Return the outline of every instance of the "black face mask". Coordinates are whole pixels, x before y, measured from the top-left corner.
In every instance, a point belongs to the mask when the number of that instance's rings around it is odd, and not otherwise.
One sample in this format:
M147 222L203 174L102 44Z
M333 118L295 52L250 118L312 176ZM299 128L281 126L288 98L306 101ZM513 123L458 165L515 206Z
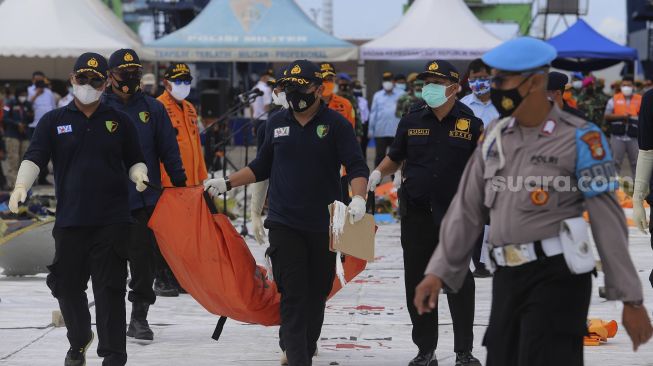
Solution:
M309 108L315 103L317 98L314 92L312 93L303 93L299 91L294 91L286 93L286 98L288 102L290 107L293 111L301 113L305 111Z
M140 79L129 79L121 81L116 80L114 79L117 85L117 89L126 94L133 94L140 90L140 86L141 82Z
M506 90L502 90L494 88L491 88L491 95L490 95L492 103L499 113L500 117L503 118L510 116L518 107L522 102L528 95L528 93L522 97L518 90L520 86L530 78L529 76L516 87L511 89Z
M363 94L362 89L354 89L353 91L353 95L358 97L362 97Z

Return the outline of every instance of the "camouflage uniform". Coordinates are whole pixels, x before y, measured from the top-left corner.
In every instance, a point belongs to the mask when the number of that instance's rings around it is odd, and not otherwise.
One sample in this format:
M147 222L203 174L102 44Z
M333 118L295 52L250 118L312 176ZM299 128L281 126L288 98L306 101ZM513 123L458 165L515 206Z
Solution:
M413 91L411 91L403 95L397 100L396 116L400 118L409 111L410 111L412 106L421 99L415 96Z
M594 123L602 129L604 133L608 133L608 125L604 121L604 113L606 105L610 98L610 97L601 90L597 88L593 93L588 93L586 89L580 95L578 101L578 109L585 113L590 121Z
M362 137L364 134L362 121L360 112L358 102L355 96L349 92L338 92L337 94L342 97L347 99L351 104L355 112L355 132L357 137Z

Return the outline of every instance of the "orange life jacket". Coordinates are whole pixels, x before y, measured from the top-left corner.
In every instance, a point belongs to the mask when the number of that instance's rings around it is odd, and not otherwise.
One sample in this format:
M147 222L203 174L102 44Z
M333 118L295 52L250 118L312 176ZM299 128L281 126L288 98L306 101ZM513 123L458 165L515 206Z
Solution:
M336 94L333 93L328 105L328 108L333 110L339 113L348 120L354 129L356 128L355 123L356 123L355 118L355 111L349 100Z
M176 133L183 166L187 177L186 186L200 185L207 177L207 171L203 155L200 141L196 110L192 104L184 100L180 106L174 98L166 91L162 95L157 98L165 107ZM162 186L167 187L173 186L170 179L163 165L161 164L161 178Z
M619 93L614 95L614 114L621 115L629 114L632 117L638 117L640 111L642 96L638 94L633 94L630 99L630 104L627 103L626 98L623 93Z

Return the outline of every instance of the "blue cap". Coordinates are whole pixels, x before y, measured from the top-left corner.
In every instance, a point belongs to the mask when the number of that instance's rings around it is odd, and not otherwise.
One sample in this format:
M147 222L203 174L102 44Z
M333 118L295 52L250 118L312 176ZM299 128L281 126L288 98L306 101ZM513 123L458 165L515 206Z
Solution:
M529 70L548 65L557 57L557 52L555 48L549 44L541 40L530 37L521 37L505 42L484 54L482 57L483 62L493 68L506 71L512 71L516 72Z

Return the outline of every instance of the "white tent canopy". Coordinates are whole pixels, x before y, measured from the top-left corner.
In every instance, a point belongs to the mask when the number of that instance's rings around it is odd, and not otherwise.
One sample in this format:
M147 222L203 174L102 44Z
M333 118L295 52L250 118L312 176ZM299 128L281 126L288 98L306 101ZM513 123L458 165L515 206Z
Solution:
M13 79L31 77L31 71L38 69L45 71L51 77L55 74L69 73L74 59L84 52L96 52L108 57L114 51L121 48L134 48L142 59L150 59L151 55L145 54L138 36L104 4L97 0L5 0L0 3L0 34L4 34L0 41L0 62L4 65L0 71L0 78ZM26 67L35 67L25 76Z
M486 29L462 0L416 0L396 26L384 35L361 46L360 58L366 60L424 60L439 59L466 60L480 57L483 53L499 44L501 40Z

